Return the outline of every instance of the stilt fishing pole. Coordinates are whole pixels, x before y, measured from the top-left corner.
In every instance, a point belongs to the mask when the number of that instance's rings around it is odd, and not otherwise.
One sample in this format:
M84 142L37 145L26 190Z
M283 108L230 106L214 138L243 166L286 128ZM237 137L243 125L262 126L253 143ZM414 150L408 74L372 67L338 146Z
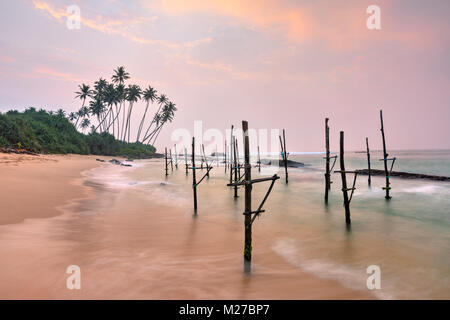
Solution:
M251 259L252 259L252 225L258 215L264 212L263 207L272 189L275 182L279 178L276 174L271 177L251 180L251 174L250 149L249 142L248 125L248 121L243 121L242 126L244 133L244 163L245 177L244 181L236 182L227 185L236 187L239 186L245 186L245 209L244 213L245 218L244 223L245 229L244 252L244 261L247 272L249 271ZM271 184L257 210L252 211L252 188L253 184L262 182L271 180Z
M326 161L325 183L325 204L329 204L328 203L329 190L331 190L331 175L330 173L332 172L335 165L337 159L337 155L336 155L332 157L330 155L329 134L328 118L326 118L325 121L325 129L326 151L326 155L324 158ZM334 161L330 169L330 161L334 157Z
M371 170L370 153L368 139L366 136L366 151L367 155L368 169L368 185L370 188L371 184Z
M390 175L392 171L394 164L396 160L396 156L390 159L388 158L389 154L387 152L386 148L385 135L383 121L383 117L382 110L380 110L381 129L383 145L383 159L380 159L380 161L384 161L385 174L386 180L386 185L382 189L386 191L385 199L389 201L392 197L390 195L390 189L391 191L390 182ZM388 161L392 161L390 170L388 170Z
M203 177L197 182L196 179L196 168L197 170L195 163L195 137L193 137L192 140L192 166L188 169L192 169L193 175L192 173L193 179L193 187L194 207L194 213L196 216L197 212L197 187L204 179L208 174L209 176L209 172L213 167L207 165L207 171Z
M342 181L342 189L344 201L345 215L345 221L347 225L351 225L350 203L352 199L355 188L358 172L358 170L354 171L345 171L344 150L344 133L342 130L340 133L340 156L339 154L340 162L340 169L342 170L337 171L333 171L336 173L340 173ZM354 178L352 187L350 188L347 187L347 183L346 174L349 173L354 173ZM348 191L351 191L350 198L348 195Z

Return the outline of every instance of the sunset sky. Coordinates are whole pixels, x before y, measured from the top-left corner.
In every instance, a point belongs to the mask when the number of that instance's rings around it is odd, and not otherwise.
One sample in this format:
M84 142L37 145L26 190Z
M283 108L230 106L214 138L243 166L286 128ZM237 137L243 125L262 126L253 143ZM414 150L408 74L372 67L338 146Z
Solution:
M324 117L330 117L332 150L338 150L339 130L345 131L347 148L353 150L365 149L365 136L369 137L373 149L380 149L379 108L384 110L388 147L392 149L425 149L450 148L450 57L450 1L380 0L331 1L309 0L188 0L123 1L117 0L17 0L0 2L0 111L30 107L77 111L81 103L73 97L79 83L92 83L100 77L110 79L114 68L123 65L131 75L131 81L143 86L153 85L160 93L164 93L179 107L174 122L163 131L156 147L171 145L170 134L176 128L193 129L193 120L202 120L204 129L215 128L223 130L246 119L252 128L286 128L288 148L293 151L321 151L324 147ZM66 27L67 6L76 4L81 10L81 30L71 30ZM367 30L367 7L373 3L381 8L381 30ZM140 116L136 113L135 124Z

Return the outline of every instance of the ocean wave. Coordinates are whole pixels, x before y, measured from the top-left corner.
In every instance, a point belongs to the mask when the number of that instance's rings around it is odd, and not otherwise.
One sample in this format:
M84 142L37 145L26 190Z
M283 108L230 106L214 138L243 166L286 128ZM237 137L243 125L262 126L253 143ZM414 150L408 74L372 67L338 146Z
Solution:
M290 264L299 268L308 273L313 274L321 278L337 281L346 287L355 290L368 290L366 286L366 281L368 276L366 273L366 268L362 267L357 269L353 267L342 265L323 259L315 259L307 258L302 255L295 239L284 238L278 240L272 247L273 250ZM380 299L395 299L395 296L390 292L383 287L385 287L382 280L382 290L373 290L370 292Z

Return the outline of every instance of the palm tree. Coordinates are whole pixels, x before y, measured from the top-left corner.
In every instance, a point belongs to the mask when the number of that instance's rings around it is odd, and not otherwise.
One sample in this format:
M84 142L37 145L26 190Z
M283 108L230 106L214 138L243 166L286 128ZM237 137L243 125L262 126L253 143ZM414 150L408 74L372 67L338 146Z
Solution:
M138 130L136 142L139 142L140 135L142 130L146 115L148 110L150 100L153 104L154 101L157 97L157 91L153 88L151 86L147 86L149 87L143 92L143 97L146 102L146 107Z
M72 122L77 119L77 114L73 112L70 112L68 116L68 120L71 122Z
M149 136L148 133L155 122L155 116L158 115L163 104L166 104L168 101L168 99L166 95L165 94L161 94L157 99L159 104L159 107L148 127L146 131L142 142L143 142L148 139Z
M97 98L90 102L90 112L91 114L96 116L99 123L100 125L101 123L101 119L100 121L101 116L105 109L105 107L102 100L97 97ZM94 128L94 133L98 127L93 126Z
M170 124L173 120L175 110L176 112L177 110L176 105L171 102L168 102L164 107L161 113L161 117L160 121L161 123L158 128L154 130L153 137L154 135L153 142L151 137L148 143L149 145L152 140L152 144L154 144L162 129L165 123L170 122Z
M100 78L94 83L94 87L95 91L94 94L99 97L101 97L103 94L104 90L107 86L108 84L106 80L102 78Z
M124 84L125 80L129 79L130 77L129 73L125 71L125 69L122 65L115 70L114 71L115 74L112 77L112 82L116 84Z
M63 109L59 108L61 109L58 109L56 114L61 117L65 117L66 113Z
M112 84L107 84L105 88L103 88L103 97L102 101L108 106L108 110L105 115L102 116L102 119L97 128L101 125L103 124L103 131L105 131L109 130L109 123L105 123L105 121L110 115L109 121L111 121L111 112L113 115L113 106L117 101L117 93L114 85Z
M142 91L138 85L129 85L128 87L126 99L129 103L128 115L127 116L125 128L125 134L123 140L125 141L126 136L128 138L127 140L129 143L130 135L131 121L131 117L133 106L134 103L138 101L141 97Z
M109 129L109 126L113 125L115 128L116 119L117 121L117 133L118 139L120 136L120 119L119 119L121 108L122 110L122 103L124 100L126 96L126 89L124 85L120 84L115 87L116 97L115 103L114 103L116 111L116 115L115 116L110 124L107 129ZM113 127L113 131L114 133L115 129ZM119 105L119 108L116 106ZM113 134L115 137L115 134L113 133Z
M93 92L90 88L90 86L85 84L82 84L77 87L79 87L79 91L75 92L76 95L75 98L78 98L82 100L82 107L84 107L86 99L89 98L91 98L93 96ZM75 125L76 128L79 118L77 118Z
M85 129L90 126L90 120L86 118L84 119L83 119L81 123L81 127L84 134Z

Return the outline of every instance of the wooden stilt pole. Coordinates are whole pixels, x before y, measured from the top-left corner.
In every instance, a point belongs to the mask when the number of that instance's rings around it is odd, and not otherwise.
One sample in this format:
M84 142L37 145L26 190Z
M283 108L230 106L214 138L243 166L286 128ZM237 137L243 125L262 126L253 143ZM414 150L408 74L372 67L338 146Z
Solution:
M170 155L169 153L170 159L171 171L173 171L173 160L172 156L171 149L169 151Z
M176 144L174 145L175 153L175 166L177 170L178 168L178 155L177 151Z
M239 163L240 159L239 155L238 142L236 138L235 141L235 148L237 160L237 171L238 171L237 173L238 177L241 177L240 168L240 161Z
M369 188L371 185L371 170L370 153L368 139L366 136L366 145L367 153L368 169L368 182Z
M237 142L235 138L233 136L234 140L233 142L234 146L233 150L234 152L234 182L237 183L239 179L238 171L237 169L239 165L238 163L237 156L237 149L236 151ZM236 184L234 187L234 198L237 198L238 196L237 190L238 186Z
M165 175L168 176L168 159L167 150L167 146L165 149Z
M325 129L326 149L326 162L325 183L325 204L328 204L328 198L330 187L330 159L329 138L329 128L328 123L329 119L327 117L325 120Z
M248 183L245 186L245 233L244 256L245 261L251 262L252 252L252 211L251 206L252 188L252 184ZM251 182L251 168L250 159L249 144L248 125L248 121L243 121L242 125L244 136L244 154L245 162L244 160L245 170L245 178L246 182Z
M227 165L228 167L227 160L227 143L225 139L224 144L224 165L225 175L227 171Z
M197 187L196 176L195 157L195 137L193 137L192 140L192 164L193 188L194 206L194 214L197 214Z
M280 142L282 159L284 163L285 171L285 179L286 185L288 182L288 178L287 161L287 153L285 143L285 131L283 128L283 141L280 135L279 138ZM283 142L284 139L284 144Z
M340 170L342 181L342 189L344 201L345 213L345 218L346 224L351 224L350 211L350 204L348 195L348 191L347 184L345 167L344 156L344 133L342 130L340 133Z
M230 146L230 172L229 183L231 184L233 180L233 157L234 153L233 152L234 144L233 131L234 127L232 124L231 129Z
M258 145L257 149L258 147L258 172L261 172L261 162L260 153L260 149Z
M228 186L245 186L245 210L243 214L245 215L244 225L245 229L244 252L244 268L246 272L250 271L252 255L252 225L256 218L260 216L260 214L264 212L263 207L275 183L279 178L276 174L271 177L260 178L252 180L251 175L250 149L249 142L248 125L247 121L243 121L242 125L244 141L244 162L243 166L245 175L243 180L228 184ZM267 181L272 181L262 201L256 210L252 211L252 186L256 183L264 182ZM234 157L235 164L237 161L235 155ZM236 156L236 149L234 153ZM235 145L234 141L231 142Z
M206 166L207 171L206 175L209 179L209 165L207 161L204 147L204 144L202 144L202 146L203 158L201 159L204 159ZM202 163L202 170L203 168L203 161Z
M187 154L187 150L188 149L184 148L185 154L185 164L186 176L188 173L188 168L189 170L188 165Z
M382 189L385 189L386 193L385 198L387 200L391 199L390 192L391 187L390 189L389 173L387 161L388 161L388 156L389 156L386 150L385 133L384 131L383 118L382 110L380 110L381 129L383 145L383 158L385 171L386 181L386 186Z
M286 144L285 133L285 129L283 129L283 134L284 150L284 157L285 171L285 175L286 185L288 182L288 176L287 161L287 157L288 159Z

